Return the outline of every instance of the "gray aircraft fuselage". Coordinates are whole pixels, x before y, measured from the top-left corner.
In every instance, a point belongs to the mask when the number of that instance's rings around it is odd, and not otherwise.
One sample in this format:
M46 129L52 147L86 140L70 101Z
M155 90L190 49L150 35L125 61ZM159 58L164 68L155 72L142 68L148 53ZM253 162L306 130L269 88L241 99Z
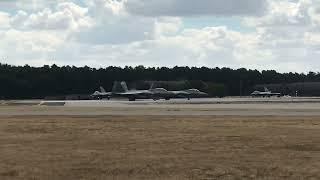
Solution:
M149 89L149 91L151 91L153 93L154 99L162 99L169 100L175 96L175 94L174 93L167 90L163 88L152 88L154 89Z
M92 98L97 99L104 99L105 98L110 99L112 95L112 92L105 92L95 91L94 93L90 95Z
M255 91L252 93L251 94L252 97L270 97L275 96L280 97L281 95L281 93L271 93L273 92L266 90L268 91L261 92L263 91Z
M175 97L180 98L185 98L189 99L192 98L196 98L207 97L208 95L207 93L199 91L198 89L186 89L188 90L172 91L168 91L174 93L175 95Z

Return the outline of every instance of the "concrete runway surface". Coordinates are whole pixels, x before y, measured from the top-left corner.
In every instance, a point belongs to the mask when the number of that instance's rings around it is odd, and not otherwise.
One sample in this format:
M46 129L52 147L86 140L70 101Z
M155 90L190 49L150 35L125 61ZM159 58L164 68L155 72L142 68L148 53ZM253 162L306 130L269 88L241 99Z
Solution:
M256 116L320 116L320 98L311 98L216 98L194 99L189 101L185 99L175 99L167 101L163 100L156 101L150 100L139 100L134 102L130 102L126 100L76 101L52 101L32 100L10 101L1 101L0 110L0 116L21 116L28 115L33 116L48 115L57 116L61 115L80 116L96 116L113 115L117 116L140 115L153 115L160 116L164 115L179 116Z

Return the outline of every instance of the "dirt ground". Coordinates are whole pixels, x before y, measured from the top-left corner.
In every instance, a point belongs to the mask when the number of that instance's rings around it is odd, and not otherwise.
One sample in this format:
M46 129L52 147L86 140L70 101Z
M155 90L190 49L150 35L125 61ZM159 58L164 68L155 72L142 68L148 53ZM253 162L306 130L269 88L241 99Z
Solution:
M234 179L320 179L320 117L197 117L181 117L147 116L124 117L108 116L89 117L51 116L24 116L19 117L0 117L0 180L7 180L21 179L26 180L75 180L88 179L93 180L120 179Z

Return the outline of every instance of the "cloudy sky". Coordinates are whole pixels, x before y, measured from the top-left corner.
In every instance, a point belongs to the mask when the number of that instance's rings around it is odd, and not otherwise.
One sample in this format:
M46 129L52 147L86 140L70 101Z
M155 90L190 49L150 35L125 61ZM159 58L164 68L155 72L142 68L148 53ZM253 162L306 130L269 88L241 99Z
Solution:
M17 0L0 0L0 62L18 65L28 64L35 66L41 66L45 64L72 65L97 67L134 65L155 66L192 66L225 67L238 68L242 67L261 70L266 69L273 69L283 72L294 71L299 72L320 71L320 0L176 0Z

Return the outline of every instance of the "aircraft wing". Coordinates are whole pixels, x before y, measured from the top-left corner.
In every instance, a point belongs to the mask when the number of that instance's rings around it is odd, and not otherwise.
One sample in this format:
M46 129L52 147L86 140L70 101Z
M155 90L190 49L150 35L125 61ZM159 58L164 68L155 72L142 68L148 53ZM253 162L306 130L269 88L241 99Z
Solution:
M132 92L126 92L120 93L118 94L125 95L152 95L153 93L152 92L142 91L134 91Z
M117 93L116 95L130 98L134 99L139 98L153 98L154 96L155 95L151 92L145 91L131 91L133 92L129 92Z
M190 93L183 91L169 91L176 95L189 95Z
M143 93L133 92L125 92L123 93L119 93L117 94L124 95L138 95Z

